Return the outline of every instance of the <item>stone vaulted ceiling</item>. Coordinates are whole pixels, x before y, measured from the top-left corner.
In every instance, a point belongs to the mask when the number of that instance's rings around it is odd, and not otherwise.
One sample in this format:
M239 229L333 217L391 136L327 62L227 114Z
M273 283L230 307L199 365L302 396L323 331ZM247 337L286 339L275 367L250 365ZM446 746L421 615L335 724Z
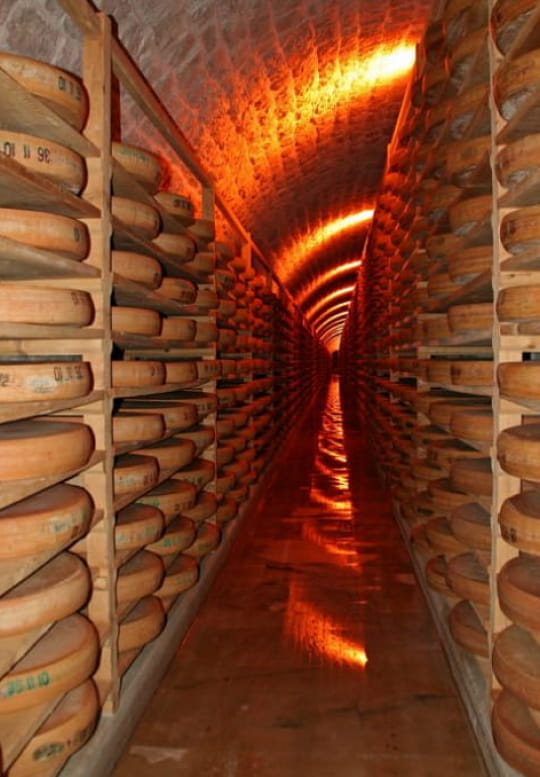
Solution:
M390 78L384 74L393 48L417 43L429 15L429 0L98 0L97 5L115 18L118 35L213 174L218 187L297 300L306 311L328 293L354 282L355 267L338 275L336 267L358 259L366 229L366 221L317 243L312 233L339 218L372 207L384 163L386 146L394 125L407 78L403 70ZM14 0L9 10L0 13L0 22L16 24L25 13L44 14L52 8L53 0ZM365 68L374 62L374 74Z

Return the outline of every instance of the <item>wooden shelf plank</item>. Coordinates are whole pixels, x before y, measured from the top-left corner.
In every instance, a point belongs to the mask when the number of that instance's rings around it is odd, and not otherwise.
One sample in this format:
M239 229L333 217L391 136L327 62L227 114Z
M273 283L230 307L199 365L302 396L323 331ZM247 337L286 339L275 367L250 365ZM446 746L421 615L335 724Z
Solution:
M0 100L2 104L2 125L14 131L27 133L31 126L31 131L35 136L48 138L68 147L85 157L99 157L99 151L85 136L78 132L52 110L23 87L6 72L0 68Z
M4 403L0 405L0 423L47 414L59 412L66 410L80 407L82 408L86 405L103 399L105 395L103 391L95 391L83 397L69 400L41 401L14 403Z
M0 676L6 674L12 667L38 640L42 636L48 631L52 624L48 624L38 628L8 637L0 638Z
M452 305L486 302L493 301L492 276L490 271L486 271L462 286L462 287L443 299L438 299L428 303L425 308L425 313L433 313L446 312Z
M6 280L21 280L51 278L98 278L100 274L99 270L83 262L79 262L27 245L9 239L0 235L0 276Z
M90 327L85 327L81 328L34 324L16 324L0 322L0 340L41 339L68 340L101 340L103 337L103 330Z
M194 306L186 306L176 301L163 296L157 292L144 287L136 282L125 279L118 275L113 274L113 285L117 304L131 306L141 306L164 313L168 315L189 315L186 308Z
M139 388L119 388L113 389L112 396L115 398L124 398L143 397L152 394L166 394L174 391L196 389L208 383L211 379L203 381L197 381L179 384L164 384L160 386L145 387Z
M0 508L2 508L19 501L33 494L41 491L60 482L68 480L96 465L104 459L104 453L101 451L96 451L85 465L69 472L49 477L45 477L17 480L15 481L3 482L0 494Z
M47 181L41 177L25 169L23 165L4 155L0 155L0 207L19 208L27 210L36 210L59 214L74 218L97 218L100 214L98 209L94 206L60 186Z

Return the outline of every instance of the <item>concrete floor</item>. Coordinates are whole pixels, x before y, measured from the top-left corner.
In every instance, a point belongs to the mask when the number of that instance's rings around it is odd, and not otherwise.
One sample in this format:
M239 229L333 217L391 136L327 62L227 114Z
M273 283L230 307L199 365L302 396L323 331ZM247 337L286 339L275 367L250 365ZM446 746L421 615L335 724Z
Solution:
M376 480L362 433L348 421L344 429L338 385L335 381L301 428L285 460L281 462L255 511L245 527L199 615L136 730L115 771L114 777L178 777L199 775L229 777L481 777L486 774L464 717L435 631L390 510L388 498Z

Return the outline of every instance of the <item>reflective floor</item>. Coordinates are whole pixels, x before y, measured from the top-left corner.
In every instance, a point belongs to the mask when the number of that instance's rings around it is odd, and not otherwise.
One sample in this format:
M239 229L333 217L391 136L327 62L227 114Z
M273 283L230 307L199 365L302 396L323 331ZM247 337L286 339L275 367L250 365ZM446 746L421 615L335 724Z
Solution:
M139 725L114 774L118 777L173 777L204 775L231 777L480 777L485 773L468 728L440 646L385 495L375 477L369 449L348 415L344 425L338 383L334 382L298 432L294 444L276 470L253 516L249 519L199 615Z

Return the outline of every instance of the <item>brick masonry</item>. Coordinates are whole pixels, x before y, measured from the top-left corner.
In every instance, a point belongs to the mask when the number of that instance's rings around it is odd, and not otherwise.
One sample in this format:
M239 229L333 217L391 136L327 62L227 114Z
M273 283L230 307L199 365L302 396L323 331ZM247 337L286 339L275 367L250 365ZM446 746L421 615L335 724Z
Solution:
M115 18L120 38L216 178L216 184L271 260L285 269L288 245L298 236L321 224L369 205L375 196L385 158L385 149L396 118L405 81L342 99L324 86L349 63L367 56L381 43L419 38L429 12L427 0L204 0L151 0L99 0L98 5ZM53 0L14 0L0 4L0 47L78 69L74 29ZM293 293L314 282L319 273L359 254L365 229L360 227L354 236L332 241L329 250L320 250L294 268L286 267L288 282ZM158 148L158 141L127 100L123 105L125 139ZM190 181L175 169L171 185L190 189Z

